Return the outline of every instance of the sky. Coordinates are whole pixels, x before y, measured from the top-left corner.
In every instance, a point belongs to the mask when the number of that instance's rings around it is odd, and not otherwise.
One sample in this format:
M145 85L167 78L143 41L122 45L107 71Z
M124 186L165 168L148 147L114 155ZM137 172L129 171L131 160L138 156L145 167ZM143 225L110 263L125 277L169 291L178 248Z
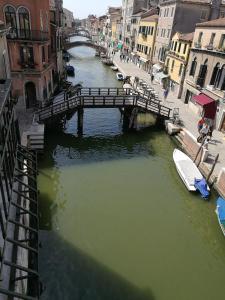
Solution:
M122 0L72 0L63 0L63 6L68 9L74 13L74 17L79 19L86 18L89 14L93 14L99 16L105 14L107 10L108 6L122 6Z

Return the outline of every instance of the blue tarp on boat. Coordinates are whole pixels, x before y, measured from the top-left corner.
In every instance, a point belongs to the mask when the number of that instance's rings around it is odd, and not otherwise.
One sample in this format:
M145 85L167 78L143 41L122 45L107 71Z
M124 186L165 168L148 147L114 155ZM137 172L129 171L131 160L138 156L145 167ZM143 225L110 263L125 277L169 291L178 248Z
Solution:
M203 198L206 199L209 197L209 192L207 188L207 183L205 179L203 178L201 179L195 179L194 185L196 189L197 190L198 190Z
M217 200L218 214L220 221L224 223L225 221L225 200L221 197L220 196Z

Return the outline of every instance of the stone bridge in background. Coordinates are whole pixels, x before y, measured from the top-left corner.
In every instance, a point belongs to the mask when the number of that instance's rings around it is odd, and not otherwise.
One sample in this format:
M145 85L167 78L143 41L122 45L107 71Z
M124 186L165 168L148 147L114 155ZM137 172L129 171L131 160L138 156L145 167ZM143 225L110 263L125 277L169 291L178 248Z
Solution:
M66 41L65 46L65 50L68 50L75 47L81 46L85 46L90 47L100 52L102 52L106 53L107 51L108 50L104 47L94 43L95 42L89 41Z
M68 36L69 37L78 36L85 37L89 39L93 38L92 37L91 33L86 29L82 27L78 27L77 29L72 32L68 33L67 37Z

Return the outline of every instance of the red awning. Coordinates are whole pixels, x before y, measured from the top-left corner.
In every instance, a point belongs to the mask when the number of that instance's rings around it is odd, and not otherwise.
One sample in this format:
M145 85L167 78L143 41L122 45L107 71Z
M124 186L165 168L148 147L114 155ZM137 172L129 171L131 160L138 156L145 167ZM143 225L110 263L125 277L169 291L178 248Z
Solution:
M206 95L204 94L201 94L193 96L193 100L200 105L204 107L204 106L209 104L213 102L214 102L214 100Z
M204 117L207 118L214 119L216 114L217 106L217 102L216 104L215 100L210 97L206 95L201 93L201 94L193 96L193 100L201 106L203 107L204 111Z

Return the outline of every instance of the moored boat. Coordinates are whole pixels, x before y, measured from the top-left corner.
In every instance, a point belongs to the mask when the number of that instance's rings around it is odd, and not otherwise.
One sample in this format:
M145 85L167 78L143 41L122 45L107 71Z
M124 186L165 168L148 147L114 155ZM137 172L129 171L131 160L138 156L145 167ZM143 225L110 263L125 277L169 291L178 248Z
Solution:
M189 191L195 191L197 190L195 184L196 180L198 181L204 179L201 173L197 167L194 163L186 154L181 151L177 149L175 149L173 153L173 159L176 166L177 171L185 185ZM209 188L207 185L207 190L209 190Z
M118 72L116 75L117 79L117 80L122 81L124 80L124 78L123 74Z
M117 67L113 65L112 67L111 65L111 69L114 71L118 71L118 67Z
M69 65L67 65L66 68L67 75L72 76L76 75L75 74L75 68L73 66Z
M104 59L101 59L102 63L107 64L105 65L112 66L113 65L113 61L110 59L106 59L108 58Z
M221 197L220 196L217 200L216 215L217 213L218 221L220 226L224 236L225 236L225 199L224 199Z

